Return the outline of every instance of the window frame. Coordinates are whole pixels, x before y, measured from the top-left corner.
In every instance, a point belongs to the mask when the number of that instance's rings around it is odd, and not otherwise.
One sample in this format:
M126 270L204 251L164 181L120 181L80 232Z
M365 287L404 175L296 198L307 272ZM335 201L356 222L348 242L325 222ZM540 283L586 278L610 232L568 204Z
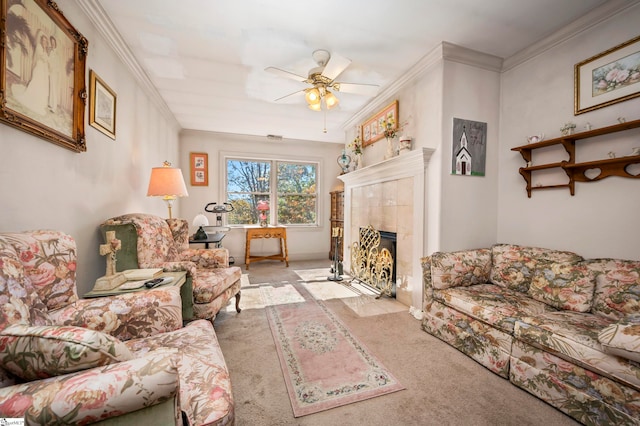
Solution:
M277 221L277 209L269 209L269 223L275 226L281 226L289 228L304 229L321 228L323 219L321 174L323 174L322 163L322 159L317 158L290 156L292 157L272 156L265 154L259 155L237 152L220 153L220 191L226 203L228 200L228 184L227 161L232 160L245 161L266 162L270 162L270 191L269 193L270 205L277 205L279 195L277 185L278 163L299 164L308 164L315 165L316 171L316 189L315 193L316 203L316 219L315 223L305 224L279 224ZM233 228L243 228L253 226L257 224L229 224L225 217L226 226Z

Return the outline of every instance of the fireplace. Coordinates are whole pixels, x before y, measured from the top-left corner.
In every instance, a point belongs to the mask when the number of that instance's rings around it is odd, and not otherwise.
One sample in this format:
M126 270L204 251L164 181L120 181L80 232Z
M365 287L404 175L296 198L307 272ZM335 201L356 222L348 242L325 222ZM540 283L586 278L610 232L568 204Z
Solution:
M339 176L344 183L344 260L346 270L350 270L353 253L351 253L353 243L359 240L359 229L371 225L375 229L395 234L394 275L395 299L408 306L413 315L418 317L422 310L422 273L420 261L427 251L426 224L426 216L427 206L425 194L427 173L426 167L433 150L426 148L420 148L373 165Z

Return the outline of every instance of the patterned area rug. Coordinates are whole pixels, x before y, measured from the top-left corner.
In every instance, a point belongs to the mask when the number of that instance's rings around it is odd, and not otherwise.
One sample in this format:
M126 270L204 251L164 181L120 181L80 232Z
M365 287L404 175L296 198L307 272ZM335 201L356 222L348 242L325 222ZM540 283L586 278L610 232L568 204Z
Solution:
M342 322L320 301L315 300L307 290L298 285L288 285L280 287L261 287L260 290L266 302L268 317L295 418L404 389L394 376L356 339Z

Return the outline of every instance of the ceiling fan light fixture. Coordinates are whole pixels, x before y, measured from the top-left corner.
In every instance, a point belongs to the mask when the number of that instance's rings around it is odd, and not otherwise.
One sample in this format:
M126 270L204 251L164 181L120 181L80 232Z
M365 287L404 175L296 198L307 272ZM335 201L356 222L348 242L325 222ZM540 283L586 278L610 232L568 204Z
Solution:
M317 103L313 104L309 104L309 108L315 111L320 111L322 110L320 101Z
M305 99L310 106L313 105L319 105L321 101L321 98L320 93L317 88L307 89L305 95Z
M339 104L339 100L334 94L329 91L328 90L324 98L327 109L331 109L335 107Z

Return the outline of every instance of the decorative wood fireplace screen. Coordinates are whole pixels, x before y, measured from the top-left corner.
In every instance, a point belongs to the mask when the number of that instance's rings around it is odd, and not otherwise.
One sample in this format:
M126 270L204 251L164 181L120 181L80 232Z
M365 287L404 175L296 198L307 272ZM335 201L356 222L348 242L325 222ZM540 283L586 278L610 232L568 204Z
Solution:
M393 287L393 276L394 260L390 251L385 248L379 249L381 237L379 232L370 225L365 228L360 229L359 241L353 242L351 250L351 255L350 274L354 279L363 282L381 292L377 297L384 295L392 297Z

